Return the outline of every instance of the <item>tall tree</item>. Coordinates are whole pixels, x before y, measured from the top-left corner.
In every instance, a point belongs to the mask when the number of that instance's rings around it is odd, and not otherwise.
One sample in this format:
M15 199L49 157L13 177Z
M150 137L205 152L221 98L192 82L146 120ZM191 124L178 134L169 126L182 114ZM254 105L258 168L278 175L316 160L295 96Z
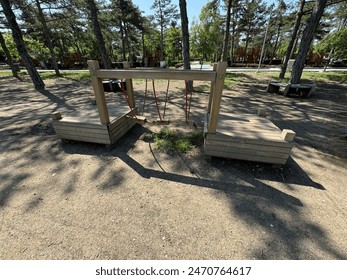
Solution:
M88 8L88 9L90 13L90 18L92 22L93 28L96 38L100 53L104 66L104 68L108 69L112 69L109 57L107 54L106 48L105 46L105 42L101 29L98 17L98 10L94 1L95 0L87 0Z
M160 30L160 60L164 62L164 32L168 25L169 26L171 22L177 20L179 17L178 10L177 12L177 7L171 3L171 0L154 0L154 1L151 7L154 11L155 20L156 20L159 26Z
M259 34L259 30L264 26L266 18L267 8L265 4L260 0L246 0L243 6L241 11L240 22L240 30L244 32L245 50L244 58L244 62L247 62L248 58L248 50L249 44L253 42L257 38L257 34Z
M306 57L310 49L314 34L319 24L321 18L324 12L325 7L328 0L316 0L315 5L313 9L309 20L304 30L299 49L297 56L295 60L291 74L290 83L296 84L300 83L300 81L304 66Z
M182 40L182 52L184 67L186 70L190 69L190 55L189 34L189 22L188 20L186 0L179 0L180 13L181 19Z
M32 60L27 51L25 43L22 36L22 33L18 24L14 13L11 8L10 0L1 0L1 5L9 26L12 32L12 35L16 45L18 51L20 55L23 60L27 70L31 78L34 85L35 89L40 90L44 89L45 85L35 67Z
M279 75L280 78L284 78L288 64L290 58L293 52L294 46L297 39L298 33L300 26L304 8L305 4L305 0L301 0L300 3L299 9L297 13L293 30L290 41L288 45L285 58L281 68L281 71Z
M36 7L38 11L38 15L40 22L42 26L42 30L44 38L45 44L48 48L50 52L51 59L53 67L57 76L60 76L60 72L58 66L56 58L54 51L54 49L51 38L51 31L47 26L46 20L39 0L35 0Z
M230 33L230 26L231 16L232 0L227 0L227 7L226 24L224 36L223 43L223 47L221 61L227 61L228 55L228 49Z
M5 54L7 62L10 66L12 73L13 76L17 78L19 78L18 73L18 71L13 62L12 56L11 56L10 52L7 47L6 44L5 40L1 32L0 33L0 46L1 46L3 51Z
M126 61L126 53L130 54L133 50L133 46L141 40L138 35L139 31L143 31L145 23L145 19L142 17L141 12L138 7L133 4L132 1L126 0L112 0L110 5L111 11L111 19L120 35L121 43L121 47L122 59Z
M192 24L191 31L192 51L195 57L199 56L205 59L212 59L213 57L217 57L220 48L220 44L222 41L222 36L221 27L222 23L218 7L214 2L209 2L202 7L199 17L199 21L194 20Z

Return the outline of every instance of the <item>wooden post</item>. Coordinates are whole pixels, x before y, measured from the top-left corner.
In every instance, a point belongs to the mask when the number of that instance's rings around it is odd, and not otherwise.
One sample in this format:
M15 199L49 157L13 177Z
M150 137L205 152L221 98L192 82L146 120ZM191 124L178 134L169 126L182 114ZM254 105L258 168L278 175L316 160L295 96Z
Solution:
M281 138L286 141L291 142L293 142L296 134L295 133L294 131L286 129L283 129L281 134Z
M215 85L215 81L212 81L211 84L210 93L209 100L208 104L207 113L209 116L211 109L212 101ZM217 65L216 62L213 66L213 71L217 71Z
M208 133L216 133L217 123L218 121L218 117L220 109L221 99L224 86L225 75L227 66L227 62L219 62L217 66L216 80L213 94L211 108L208 126Z
M135 101L133 92L133 88L132 79L126 79L126 88L129 104L129 105L131 108L131 109L135 108ZM130 63L125 61L123 64L124 70L129 70L130 68Z
M105 95L101 79L96 77L96 71L100 69L99 64L97 61L89 60L88 63L88 67L91 75L91 79L95 97L97 107L98 107L99 116L101 124L106 124L110 123L110 122Z

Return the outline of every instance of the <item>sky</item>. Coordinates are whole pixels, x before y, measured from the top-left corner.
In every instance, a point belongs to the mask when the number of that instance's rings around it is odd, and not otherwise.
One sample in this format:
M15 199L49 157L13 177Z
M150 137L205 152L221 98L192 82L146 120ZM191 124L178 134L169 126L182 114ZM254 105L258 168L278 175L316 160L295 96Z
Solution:
M198 19L200 14L201 9L206 3L210 1L211 0L186 0L187 4L187 9L189 24L191 24L193 20L194 17ZM154 0L132 0L133 3L139 7L141 11L143 11L145 16L150 15L154 14L153 13L152 9L150 8ZM176 5L178 10L179 10L179 1L177 0L172 0L171 2ZM268 3L272 3L276 1L274 0L265 0L264 2Z
M210 0L186 0L187 4L187 10L189 23L191 24L194 17L198 18L200 14L201 8ZM155 1L151 0L132 0L132 2L140 8L140 10L144 12L144 15L152 15L153 13L152 9L150 8L152 4ZM171 0L172 4L176 5L178 10L179 10L179 1L177 0Z

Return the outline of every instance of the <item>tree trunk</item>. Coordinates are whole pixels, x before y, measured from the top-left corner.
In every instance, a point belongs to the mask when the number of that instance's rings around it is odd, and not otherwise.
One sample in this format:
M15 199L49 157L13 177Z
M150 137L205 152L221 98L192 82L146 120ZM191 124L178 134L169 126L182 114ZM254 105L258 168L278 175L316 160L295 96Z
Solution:
M234 61L234 55L235 43L235 39L236 23L236 9L237 8L233 7L232 18L232 28L231 45L230 56L231 62L231 66L233 65Z
M120 32L121 36L122 48L122 61L126 61L126 57L125 42L124 34L123 23L121 19L120 22Z
M96 5L94 1L95 0L87 0L88 4L88 7L94 31L99 49L100 53L104 66L104 68L108 69L112 69L111 64L109 59L107 53L105 46L105 42L102 33L100 25L98 19L98 13Z
M40 90L44 89L45 85L35 67L32 60L27 51L25 43L23 39L22 34L16 19L15 15L12 10L9 0L1 0L1 4L3 8L3 13L4 13L12 33L13 38L17 49L22 59L31 78L34 85L35 89Z
M295 43L297 38L298 31L300 26L303 13L304 6L305 4L305 0L302 0L300 4L300 7L296 17L296 21L295 22L291 39L288 46L285 59L281 68L281 72L280 73L279 78L284 78L287 69L288 63L288 62L293 52Z
M49 50L54 70L55 70L56 76L60 76L60 72L58 67L56 57L54 53L54 49L50 36L50 31L47 26L46 22L39 0L35 0L36 6L37 6L39 19L42 25L44 40L45 38L45 43Z
M271 56L270 59L269 65L272 65L273 59L276 53L279 40L280 34L280 27L278 26L276 37L274 48Z
M314 35L324 11L327 1L328 0L316 0L311 16L305 29L303 33L299 50L295 61L293 67L291 74L290 83L296 84L300 83L300 81L304 66L306 57L311 46Z
M1 32L0 33L0 44L4 52L8 63L11 69L13 77L19 78L18 73L18 71L13 62L12 57L6 45L5 41Z
M230 28L231 12L232 0L228 0L227 7L227 12L226 25L225 34L224 32L223 48L222 52L221 61L227 61L228 55L228 51L230 32Z
M180 13L181 19L182 39L182 52L184 67L185 71L191 69L190 64L190 55L189 50L190 52L189 35L189 27L188 29L189 24L188 20L186 4L186 0L179 0ZM193 90L193 81L188 81L189 87L189 91L192 92Z
M186 0L179 0L180 13L181 17L182 40L182 53L184 65L184 69L186 69L186 70L190 69L190 55L189 51L190 49L189 40L188 19L186 5Z

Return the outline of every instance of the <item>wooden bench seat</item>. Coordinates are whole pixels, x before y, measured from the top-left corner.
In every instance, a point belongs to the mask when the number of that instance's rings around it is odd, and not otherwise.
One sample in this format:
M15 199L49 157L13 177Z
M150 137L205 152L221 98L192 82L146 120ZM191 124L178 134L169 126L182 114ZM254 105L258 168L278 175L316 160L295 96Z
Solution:
M266 91L269 93L283 94L285 96L294 96L305 97L309 97L312 93L313 84L295 84L285 83L273 82L269 82ZM279 90L284 87L283 91Z

